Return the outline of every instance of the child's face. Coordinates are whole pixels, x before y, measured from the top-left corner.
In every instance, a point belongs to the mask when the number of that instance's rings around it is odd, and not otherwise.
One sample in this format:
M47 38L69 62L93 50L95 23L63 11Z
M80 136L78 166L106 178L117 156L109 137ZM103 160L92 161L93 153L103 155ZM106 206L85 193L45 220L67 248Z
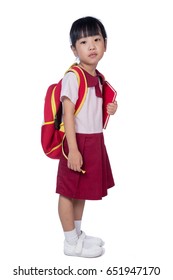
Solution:
M100 60L103 56L105 51L106 51L106 44L102 36L103 35L94 35L96 36L91 36L80 38L80 39L76 41L76 44L74 48L72 45L72 49L75 56L78 57L81 63L85 63L91 65L96 66Z

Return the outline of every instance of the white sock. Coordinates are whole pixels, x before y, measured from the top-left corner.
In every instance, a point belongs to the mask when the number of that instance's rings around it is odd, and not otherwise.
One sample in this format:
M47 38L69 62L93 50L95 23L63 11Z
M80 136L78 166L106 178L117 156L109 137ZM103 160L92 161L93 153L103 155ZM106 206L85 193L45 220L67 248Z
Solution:
M76 230L78 236L80 236L81 232L81 220L75 220L74 222Z
M65 238L65 239L70 245L74 245L77 244L78 239L78 235L76 229L75 228L71 231L66 231L64 232Z
M104 245L104 241L102 239L95 237L86 235L84 242L85 246L86 247L90 246L94 244L97 244L98 246L102 246ZM80 220L75 220L74 222L76 230L78 237L80 236L82 232L81 229L81 225L82 221Z

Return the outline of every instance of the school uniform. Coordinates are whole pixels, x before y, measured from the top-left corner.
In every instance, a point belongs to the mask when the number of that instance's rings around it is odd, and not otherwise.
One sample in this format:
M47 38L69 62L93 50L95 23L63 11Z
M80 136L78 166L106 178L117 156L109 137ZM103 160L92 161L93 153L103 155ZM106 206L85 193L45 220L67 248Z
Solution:
M83 165L82 167L87 173L77 172L68 168L66 159L63 154L60 159L57 176L57 181L56 192L66 197L85 200L98 200L107 195L107 190L114 186L114 181L111 168L104 141L103 130L103 114L102 83L102 76L97 70L97 76L95 77L91 76L90 74L83 70L84 71L88 86L88 90L86 99L81 109L75 118L75 128L78 147L83 159ZM75 105L78 98L78 84L76 76L73 72L68 72L64 77L62 81L61 98L63 104L63 97L68 97ZM63 144L65 154L68 155L68 146L66 138Z

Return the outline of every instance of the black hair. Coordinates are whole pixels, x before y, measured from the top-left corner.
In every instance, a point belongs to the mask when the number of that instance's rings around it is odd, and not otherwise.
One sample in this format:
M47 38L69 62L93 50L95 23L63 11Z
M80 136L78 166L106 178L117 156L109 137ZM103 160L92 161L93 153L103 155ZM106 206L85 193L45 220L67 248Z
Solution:
M73 23L70 30L70 35L71 45L75 47L76 41L80 39L81 38L91 36L100 35L100 33L103 37L104 41L106 40L107 36L106 31L102 23L98 19L93 17L88 16L79 19L74 22Z

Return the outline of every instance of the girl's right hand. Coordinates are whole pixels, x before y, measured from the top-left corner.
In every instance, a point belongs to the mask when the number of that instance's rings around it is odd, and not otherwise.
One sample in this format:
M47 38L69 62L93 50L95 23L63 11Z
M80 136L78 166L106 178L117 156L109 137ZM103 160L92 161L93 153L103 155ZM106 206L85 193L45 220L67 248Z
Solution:
M69 151L68 158L68 163L67 161L68 168L72 169L70 170L81 172L81 168L83 164L83 161L81 153L80 154L79 150L74 150L76 151Z

